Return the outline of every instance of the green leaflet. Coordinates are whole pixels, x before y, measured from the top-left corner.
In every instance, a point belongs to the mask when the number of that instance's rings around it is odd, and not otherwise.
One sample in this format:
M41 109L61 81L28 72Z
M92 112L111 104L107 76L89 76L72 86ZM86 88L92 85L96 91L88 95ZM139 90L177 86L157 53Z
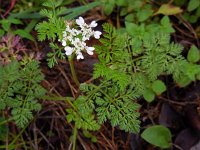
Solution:
M144 92L143 96L146 101L150 103L151 102L155 99L155 93L150 89L146 89Z
M172 135L169 129L161 125L155 125L150 127L146 129L145 129L141 135L142 138L148 142L163 149L169 148L171 147Z
M190 63L195 63L199 61L200 59L200 52L198 48L194 45L193 44L189 51L187 57L188 61L192 62Z
M158 95L159 95L165 91L166 91L166 87L164 83L160 80L157 80L153 82L152 85L152 90Z

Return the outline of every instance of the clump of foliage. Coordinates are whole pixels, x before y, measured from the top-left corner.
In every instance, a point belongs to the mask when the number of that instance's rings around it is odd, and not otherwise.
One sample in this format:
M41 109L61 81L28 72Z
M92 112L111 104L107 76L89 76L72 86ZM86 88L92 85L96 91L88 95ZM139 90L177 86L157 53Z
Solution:
M137 36L130 36L126 33L122 34L118 32L115 28L108 24L104 24L103 28L105 32L104 38L100 39L101 45L97 45L96 48L100 62L95 65L94 71L93 75L94 79L100 78L101 83L97 85L91 84L82 84L81 87L82 94L75 101L76 111L83 115L84 113L95 112L97 116L97 122L101 124L108 120L110 121L112 126L118 126L123 130L130 132L139 132L139 125L140 121L138 119L139 115L138 111L139 105L134 101L142 96L149 102L153 101L156 95L162 94L166 89L165 83L159 79L160 76L167 75L172 75L173 79L181 86L185 86L183 77L189 78L190 82L196 80L199 73L200 66L185 59L181 54L183 47L177 43L170 42L170 35L166 33L155 33L151 36L142 39ZM87 127L83 123L81 127L80 119L78 116L72 115L72 112L70 112L68 120L69 121L73 120L80 127L87 129L92 128L89 123ZM190 58L195 56L192 51L189 51L188 57L193 60L197 58Z
M117 32L114 28L105 23L104 28L107 34L105 34L103 39L100 40L103 45L97 46L97 51L99 58L100 62L95 66L94 77L103 77L107 79L107 80L111 80L118 85L120 89L127 89L127 85L128 86L132 87L135 92L135 98L146 95L145 93L149 94L150 92L159 95L166 90L164 83L158 79L159 76L164 75L172 75L173 79L178 83L182 82L183 75L193 81L197 80L197 74L198 76L200 66L194 63L199 62L199 54L198 49L194 46L191 48L188 54L188 60L183 57L181 53L183 49L182 45L170 42L170 37L169 33L161 33L163 32L152 33L150 37L147 33L144 37L137 34L129 36L127 33L122 34Z
M175 81L181 86L185 86L185 78L189 78L190 82L196 80L199 73L199 65L195 64L198 60L193 61L193 53L187 61L182 55L183 46L170 41L170 33L175 31L171 26L171 25L168 17L163 17L160 24L135 24L130 22L126 22L126 29L117 30L112 26L106 23L103 27L105 33L100 40L101 44L95 47L100 62L96 64L94 68L93 78L99 80L99 84L88 84L84 83L80 85L81 95L73 101L68 101L71 107L67 109L67 121L75 123L75 128L87 130L98 130L101 124L109 120L112 126L117 126L121 129L130 132L139 132L140 125L139 116L139 106L136 101L138 98L142 97L149 102L153 101L156 95L159 95L166 91L165 83L159 79L160 76L167 75L171 75ZM43 5L49 8L41 11L41 13L47 16L49 20L38 24L36 28L39 34L39 40L43 40L48 39L52 41L50 44L55 51L53 53L49 53L49 66L52 67L56 62L56 57L64 55L62 50L58 44L53 43L62 36L62 33L65 29L65 19L57 16L62 9L57 6L61 5L57 2L48 2ZM192 71L194 67L196 71Z
M143 22L149 19L153 14L153 7L151 4L151 2L147 1L135 0L134 2L131 0L101 0L102 4L102 6L103 10L106 15L110 15L112 12L116 11L115 8L117 7L121 8L119 10L119 15L125 17L126 22L127 21L136 22Z
M33 119L33 116L32 111L37 111L41 109L41 105L36 101L43 96L44 96L45 92L44 88L40 85L40 83L43 78L43 77L39 69L39 65L37 61L32 60L23 65L19 62L17 61L13 61L10 63L6 65L1 65L0 68L0 77L1 75L0 82L1 97L0 100L0 110L4 110L7 108L11 109L12 118L16 122L17 126L22 128L26 126L31 119Z
M26 56L27 50L24 45L20 42L20 37L9 34L1 38L0 45L0 96L0 110L11 110L12 117L9 119L15 121L18 127L22 128L26 126L31 119L33 119L32 111L37 111L41 109L41 105L39 104L37 100L42 97L45 93L45 89L39 84L43 80L43 76L39 68L39 62L28 57L28 52Z
M117 88L120 86L113 86L111 81L108 80L97 86L93 84L89 85L85 84L81 85L81 90L82 88L83 95L77 98L74 102L70 102L71 108L67 109L68 114L67 119L69 122L74 121L77 128L81 128L87 130L95 130L99 129L100 125L107 120L109 120L113 126L119 125L120 128L127 131L138 132L139 128L139 120L137 120L139 114L137 111L139 108L139 104L133 103L131 98L134 92L130 90L125 91L121 90L127 85L120 85L121 88ZM39 34L38 36L40 41L47 39L53 41L50 43L51 47L55 50L53 53L49 53L48 56L54 56L49 58L49 66L52 67L56 62L56 56L64 56L63 52L59 45L54 43L58 39L62 39L62 35L65 28L65 21L63 17L57 17L62 8L59 8L59 3L55 2L48 2L43 5L49 8L41 11L41 13L45 15L49 18L48 21L44 21L36 26L36 30L37 30ZM122 76L122 81L119 76L116 76L116 83L119 79L121 82L128 82L131 80L124 79ZM97 121L94 112L96 110L98 118ZM107 111L107 114L104 113Z

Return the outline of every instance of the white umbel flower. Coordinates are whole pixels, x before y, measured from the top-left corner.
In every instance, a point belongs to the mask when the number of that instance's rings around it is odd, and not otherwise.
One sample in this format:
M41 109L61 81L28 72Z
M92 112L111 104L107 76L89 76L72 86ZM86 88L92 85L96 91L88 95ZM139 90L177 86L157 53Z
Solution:
M84 59L84 57L82 53L82 51L86 51L89 55L93 55L95 49L94 47L90 47L86 45L86 42L88 39L89 41L92 36L97 39L99 39L101 34L103 34L99 31L94 31L92 28L96 27L97 25L96 21L92 21L89 25L85 23L84 19L81 17L75 20L75 21L78 26L78 30L77 28L71 28L71 27L68 23L66 26L65 31L63 31L63 38L59 40L65 48L64 47L65 53L68 56L72 55L72 53L75 53L77 55L77 59Z

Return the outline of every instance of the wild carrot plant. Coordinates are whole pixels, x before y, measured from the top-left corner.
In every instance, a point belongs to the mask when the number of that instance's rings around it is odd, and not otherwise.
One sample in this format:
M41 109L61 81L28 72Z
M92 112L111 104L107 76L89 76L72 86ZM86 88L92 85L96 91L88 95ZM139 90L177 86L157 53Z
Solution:
M183 46L177 43L171 42L170 33L174 31L169 21L169 17L163 17L160 24L143 24L137 25L132 23L126 22L126 28L118 29L107 23L103 24L103 34L99 31L92 29L98 25L94 20L88 25L81 16L74 20L66 20L60 16L62 10L57 2L46 2L44 5L46 9L41 10L41 14L48 17L48 20L40 23L35 27L38 32L38 39L41 41L48 39L51 47L53 51L48 54L48 61L49 67L53 67L57 62L57 58L62 59L68 58L71 71L74 81L81 91L79 96L68 101L70 107L66 109L67 115L67 122L74 122L74 138L77 133L77 129L90 130L98 130L103 123L109 121L113 127L118 127L122 130L129 132L138 133L140 129L139 111L140 105L136 102L139 98L143 97L146 101L151 102L155 99L155 96L160 95L167 90L164 82L160 80L160 76L170 75L179 86L185 86L199 78L200 74L200 66L195 62L199 61L199 57L194 59L196 50L193 46L188 55L189 60L182 56ZM90 55L97 52L99 61L94 67L93 78L96 82L91 83L79 83L73 63L76 55L77 62L84 58L84 51ZM99 39L100 45L87 45L85 41L89 41L91 37Z

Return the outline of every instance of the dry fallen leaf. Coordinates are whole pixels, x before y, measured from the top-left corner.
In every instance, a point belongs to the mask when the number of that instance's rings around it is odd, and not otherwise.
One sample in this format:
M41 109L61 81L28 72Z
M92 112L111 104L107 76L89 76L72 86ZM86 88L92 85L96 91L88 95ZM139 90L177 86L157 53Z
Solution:
M161 5L161 6L158 10L158 11L153 14L155 15L159 14L168 15L173 15L177 14L182 13L183 10L179 7L169 4L165 4Z

